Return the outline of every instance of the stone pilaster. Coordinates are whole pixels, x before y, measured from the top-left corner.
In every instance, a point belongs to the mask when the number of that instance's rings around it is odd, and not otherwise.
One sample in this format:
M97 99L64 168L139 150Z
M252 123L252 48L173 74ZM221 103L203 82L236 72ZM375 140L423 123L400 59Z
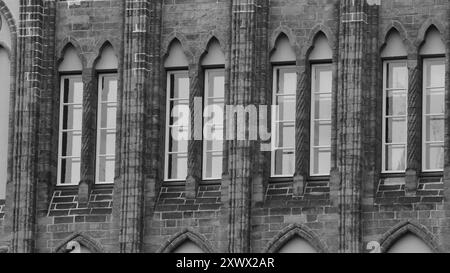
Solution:
M363 175L365 166L364 151L364 132L366 115L365 114L364 100L365 94L370 89L368 80L370 76L368 66L370 62L370 30L369 17L373 8L367 4L366 0L341 0L340 7L339 62L338 66L339 76L337 100L337 128L338 132L337 143L337 166L336 175L340 183L339 204L340 221L339 226L339 248L340 252L353 253L362 251L361 235L361 206Z
M120 153L120 162L119 177L116 183L116 189L120 196L120 225L119 244L120 252L141 252L144 233L144 223L147 213L146 208L152 208L146 202L147 195L155 195L155 188L156 178L145 174L155 170L153 162L148 162L151 168L146 166L146 157L153 159L153 153L147 149L155 146L146 144L146 135L150 134L154 139L160 137L153 135L153 117L155 102L149 102L153 98L157 98L156 93L159 85L155 85L155 76L160 72L160 52L159 48L160 38L160 20L161 1L143 1L125 0L124 50L123 68L122 72L123 88L121 98Z
M17 52L20 57L17 64L17 83L14 110L15 121L12 166L8 203L9 211L7 217L5 232L11 234L10 251L14 253L29 253L34 251L35 240L36 194L38 175L37 171L38 153L39 101L44 88L44 76L43 67L45 34L44 30L45 0L20 0L20 15Z
M95 175L96 137L96 130L97 116L96 105L98 93L97 88L97 82L94 76L93 68L83 70L82 78L84 87L83 104L83 117L82 140L81 163L81 181L79 182L78 197L78 202L85 205L89 200L89 196L92 185L95 183Z
M415 194L418 184L418 175L421 171L421 156L422 122L422 71L418 65L417 55L408 57L409 84L408 97L408 122L407 167L405 177L406 186L405 188L407 195Z
M232 0L231 41L230 90L227 99L227 105L241 105L245 107L254 104L260 100L255 97L259 93L257 89L258 61L260 55L257 46L261 37L260 33L261 21L257 18L263 15L268 3L268 0ZM228 207L228 238L229 242L227 251L233 253L250 252L250 230L251 226L250 219L252 187L252 169L255 159L256 141L242 140L234 140L228 141L227 157L228 161L228 169L223 182L227 189L228 196L222 200L228 200L228 204L224 205ZM229 119L226 126L229 131Z

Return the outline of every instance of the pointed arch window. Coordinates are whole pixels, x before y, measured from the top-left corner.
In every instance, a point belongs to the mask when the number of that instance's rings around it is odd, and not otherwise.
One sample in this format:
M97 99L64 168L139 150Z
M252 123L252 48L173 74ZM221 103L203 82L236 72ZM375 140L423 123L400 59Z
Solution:
M208 44L208 53L203 57L201 65L204 69L204 98L203 98L205 110L204 115L204 124L206 133L203 137L203 141L202 174L203 180L214 180L221 179L222 175L223 151L223 143L224 127L223 125L225 101L225 56L221 50L219 42L214 39Z
M112 46L108 45L103 48L101 56L96 66L96 70L98 75L98 93L97 116L97 134L96 157L96 183L101 184L114 183L116 150L117 116L118 98L118 80L117 75L118 61Z
M273 67L273 78L272 101L272 105L276 107L276 111L272 111L272 134L271 173L271 177L293 177L295 170L295 130L296 108L297 77L296 60L296 55L290 44L288 37L283 34L278 37L275 46L275 50L272 55L270 60Z
M444 163L444 150L445 106L445 76L446 72L445 65L445 54L446 50L439 31L435 28L431 26L426 35L425 42L422 46L420 52L423 63L423 89L422 126L422 171L427 172L438 172L443 171Z
M190 134L190 115L189 105L190 99L190 85L188 65L187 59L183 51L181 43L176 39L171 45L169 49L169 54L165 61L165 67L167 74L166 110L165 143L165 150L164 175L165 181L181 181L185 180L187 176L188 160L188 141Z
M11 48L11 33L7 22L3 15L0 18L2 27L0 29L0 40L3 46L0 46L0 83L1 81L0 90L0 126L2 133L0 136L0 200L5 199L6 193L6 189L8 161L8 149L9 132L10 102L11 90L10 86L11 82L11 71L10 52L7 47Z
M319 33L315 39L314 48L308 57L311 64L311 113L310 146L310 176L325 176L329 175L331 167L331 138L332 116L332 85L333 81L332 64L332 51L329 45L327 37L323 33Z
M81 162L82 128L83 106L83 84L81 72L82 68L81 60L78 57L76 49L72 46L68 46L65 51L63 62L59 65L60 81L60 92L59 133L58 156L58 170L57 185L76 185L80 182Z
M398 31L392 30L387 37L386 44L381 54L383 61L383 109L382 132L382 167L383 173L392 173L403 172L406 170L407 148L408 101L408 82L407 53Z

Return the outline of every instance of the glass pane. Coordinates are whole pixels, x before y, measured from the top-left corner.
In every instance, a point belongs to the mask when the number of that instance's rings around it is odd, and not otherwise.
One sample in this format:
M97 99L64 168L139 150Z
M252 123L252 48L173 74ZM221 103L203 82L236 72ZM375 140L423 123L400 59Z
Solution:
M440 90L428 90L426 95L425 102L425 113L428 114L440 114L445 112L445 96L443 88L442 90L438 89Z
M106 104L108 103L103 103L101 106L101 128L108 128L112 129L116 128L116 117L117 119L116 113L117 109L116 105Z
M77 131L71 131L69 132L63 132L62 135L62 143L61 147L62 147L61 155L64 156L68 156L79 157L81 153L81 132Z
M209 82L208 80L209 85L208 90L208 97L218 97L223 98L224 96L225 79L223 74L223 70L222 72L210 72L209 75Z
M188 141L186 140L177 140L177 139L171 136L175 135L175 137L178 133L176 131L181 128L174 128L170 135L169 136L169 152L187 152L188 148Z
M428 65L427 74L427 82L426 80L427 87L444 87L445 85L445 65L443 60L436 60L434 61L429 61Z
M295 155L293 150L276 150L275 153L275 175L280 176L290 176L294 174L295 160Z
M386 146L385 151L386 161L385 159L386 165L386 170L389 171L404 171L406 167L406 147L407 146L403 145L396 146Z
M178 101L171 101L170 104L171 109L170 116L170 124L172 125L185 126L189 126L190 115L189 102L188 100L182 100Z
M279 148L283 147L286 148L294 148L295 146L295 127L294 123L286 123L282 122L284 123L278 123L277 136L276 144L278 149Z
M296 106L295 96L278 96L277 99L278 111L276 119L279 121L291 121L295 120Z
M83 83L81 77L82 76L74 76L69 78L65 79L66 84L65 82L64 86L67 87L66 83L69 82L68 85L69 90L65 89L64 92L64 97L63 102L66 103L76 103L81 104L83 100Z
M331 103L332 97L331 99L331 94L322 94L318 95L318 94L314 96L314 119L331 119Z
M206 169L204 173L205 173L205 178L207 179L220 178L222 175L222 152L207 152L206 154L205 163L205 167Z
M388 66L389 71L388 72L388 88L401 89L407 89L408 83L408 71L405 63L389 63Z
M181 98L188 99L189 97L189 79L187 73L182 73L178 74L174 75L175 80L174 81L174 85L171 92L171 98L179 99Z
M65 130L81 130L82 128L82 114L83 114L81 105L66 105L68 106L63 106L63 122L62 129Z
M104 86L103 87L101 100L105 102L117 102L117 81L116 76L104 76L103 78L104 82Z
M116 137L116 132L112 130L101 130L100 133L100 144L99 142L100 148L100 154L103 155L107 154L110 155L114 155L115 153L115 147L116 141L115 143Z
M206 151L221 151L223 148L223 141L206 141Z
M426 170L439 170L443 169L444 163L443 165L444 153L444 148L443 144L426 144L425 147L425 164Z
M407 96L405 92L397 92L387 91L386 98L386 115L391 116L397 116L406 115L407 113Z
M331 167L331 152L329 148L323 148L325 149L320 148L317 148L313 149L313 174L316 175L328 175L330 171Z
M171 154L173 155L169 155L168 162L168 179L185 180L187 176L187 154Z
M426 137L426 141L444 141L444 129L445 125L443 116L430 116L425 118Z
M80 181L80 159L78 158L68 158L66 159L61 159L61 184L78 184Z
M315 122L314 125L314 136L313 145L316 146L330 146L331 140L331 123L328 121L324 122Z
M387 118L386 121L386 143L406 143L407 139L406 118Z
M295 70L295 68L282 68L278 70L279 76L279 80L278 93L281 94L296 94L297 80L297 74Z
M114 182L115 166L115 158L113 157L107 157L101 156L97 159L99 160L99 165L98 163L99 169L99 181L97 182L104 183L110 183Z
M323 67L317 68L316 73L316 88L315 92L326 93L331 93L332 91L332 75L331 66L326 66L328 67Z

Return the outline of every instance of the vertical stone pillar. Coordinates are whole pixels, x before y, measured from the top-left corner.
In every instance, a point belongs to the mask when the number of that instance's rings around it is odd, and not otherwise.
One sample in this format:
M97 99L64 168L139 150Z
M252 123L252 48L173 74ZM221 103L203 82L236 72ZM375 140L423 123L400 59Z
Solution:
M120 146L120 162L119 177L116 183L116 189L120 198L120 206L116 207L120 214L120 225L119 244L120 252L142 252L143 231L146 212L145 208L150 207L146 203L146 196L154 193L155 187L146 186L149 181L155 183L156 179L145 180L148 175L153 168L148 168L146 164L146 156L150 155L147 148L152 145L146 144L146 136L152 133L154 128L146 125L154 123L148 119L153 111L154 104L148 101L154 97L155 87L154 75L160 70L160 54L159 50L160 36L160 10L161 1L145 1L125 0L124 53L122 76L123 84L121 105Z
M81 163L81 180L78 187L78 202L81 204L86 204L89 200L90 191L92 186L95 182L95 163L96 149L95 151L96 143L96 131L97 115L96 106L98 93L97 86L97 81L95 80L93 68L84 69L82 77L84 87L83 104L83 117L82 140Z
M362 186L366 163L364 157L365 147L364 136L366 113L364 98L370 89L370 76L370 51L371 46L369 16L372 8L367 4L366 0L341 0L340 7L339 60L338 69L339 73L337 109L337 172L336 174L340 184L339 201L340 222L339 239L339 246L340 252L353 253L362 251L361 210Z
M13 156L10 191L7 205L11 209L7 216L5 232L11 234L10 250L14 253L29 253L34 251L35 240L36 192L38 175L37 169L39 114L39 100L44 88L44 74L43 69L44 50L43 46L44 38L44 19L45 15L44 0L20 0L20 19L19 26L17 56L20 56L17 66L17 84L14 110L15 126L14 131Z
M421 142L422 136L421 134L422 130L421 126L422 112L422 80L421 70L418 64L418 58L416 54L412 56L408 56L409 85L408 96L408 129L407 152L407 167L405 177L406 187L405 189L408 195L415 194L418 184L418 175L421 170Z
M258 43L261 36L257 34L261 21L257 18L263 14L262 10L267 8L267 0L232 0L231 38L230 92L227 101L227 105L243 106L245 107L257 103L256 94L260 93L257 89L257 60L261 57L257 48ZM228 223L228 251L232 253L250 252L250 230L251 226L250 219L252 183L252 169L255 158L256 141L244 140L237 140L237 132L235 131L233 140L228 141L227 146L228 170L224 177L224 186L227 190L228 195L222 199L228 201ZM230 131L228 119L225 130Z

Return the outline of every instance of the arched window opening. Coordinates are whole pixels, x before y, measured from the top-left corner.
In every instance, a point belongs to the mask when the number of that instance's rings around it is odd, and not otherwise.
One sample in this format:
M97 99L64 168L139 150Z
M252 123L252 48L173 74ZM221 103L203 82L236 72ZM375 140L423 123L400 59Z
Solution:
M317 251L309 242L302 238L298 236L295 237L282 246L278 251L278 253L318 253Z
M421 239L412 233L407 233L407 234L398 239L388 250L387 252L390 253L433 253L433 250Z
M383 59L383 98L382 143L382 173L403 173L406 169L407 149L408 93L408 79L407 52L399 33L395 29L389 32L386 40L386 44L382 51L381 55Z
M219 43L216 39L212 39L208 45L207 54L202 58L201 63L204 73L204 95L203 99L204 105L204 126L205 130L203 138L202 176L203 180L217 180L222 178L223 148L224 125L223 127L225 100L225 57L222 51Z
M311 117L310 140L310 176L325 176L329 175L331 167L331 145L332 109L332 86L333 81L332 64L332 50L324 33L319 32L314 40L313 48L309 56L309 61L311 65Z
M431 27L427 32L425 41L420 50L421 57L423 62L422 66L423 70L423 104L422 111L423 115L422 126L422 171L427 172L439 172L443 171L444 164L445 108L445 76L446 72L445 65L445 46L442 41L440 33L435 27Z
M204 253L204 251L198 246L193 242L190 240L186 240L186 241L179 245L173 252L174 253Z
M118 95L118 77L117 73L118 63L117 57L112 46L107 44L102 50L100 58L95 67L98 77L97 131L96 172L96 184L106 184L114 182L115 172L116 144Z
M167 74L166 105L165 162L164 175L165 181L184 181L187 176L188 154L188 142L190 131L190 112L189 108L190 94L190 85L188 65L188 61L181 44L177 39L171 43L169 50L169 54L164 62Z
M0 200L4 200L6 196L6 192L8 157L9 131L10 107L11 87L10 89L11 79L11 70L10 53L9 51L12 47L11 32L9 28L8 23L2 14L0 17L1 22L0 35L0 84L0 126L2 133L0 136Z
M64 51L64 58L59 67L60 77L60 111L58 155L58 172L57 181L58 185L77 185L80 181L81 163L82 127L83 105L83 84L81 72L82 70L82 63L75 48L70 45Z
M293 177L295 170L295 129L296 107L297 79L297 73L295 52L291 46L288 37L282 33L278 38L275 44L275 50L271 56L271 60L273 67L273 78L272 103L276 110L272 112L272 135L271 172L271 177Z

